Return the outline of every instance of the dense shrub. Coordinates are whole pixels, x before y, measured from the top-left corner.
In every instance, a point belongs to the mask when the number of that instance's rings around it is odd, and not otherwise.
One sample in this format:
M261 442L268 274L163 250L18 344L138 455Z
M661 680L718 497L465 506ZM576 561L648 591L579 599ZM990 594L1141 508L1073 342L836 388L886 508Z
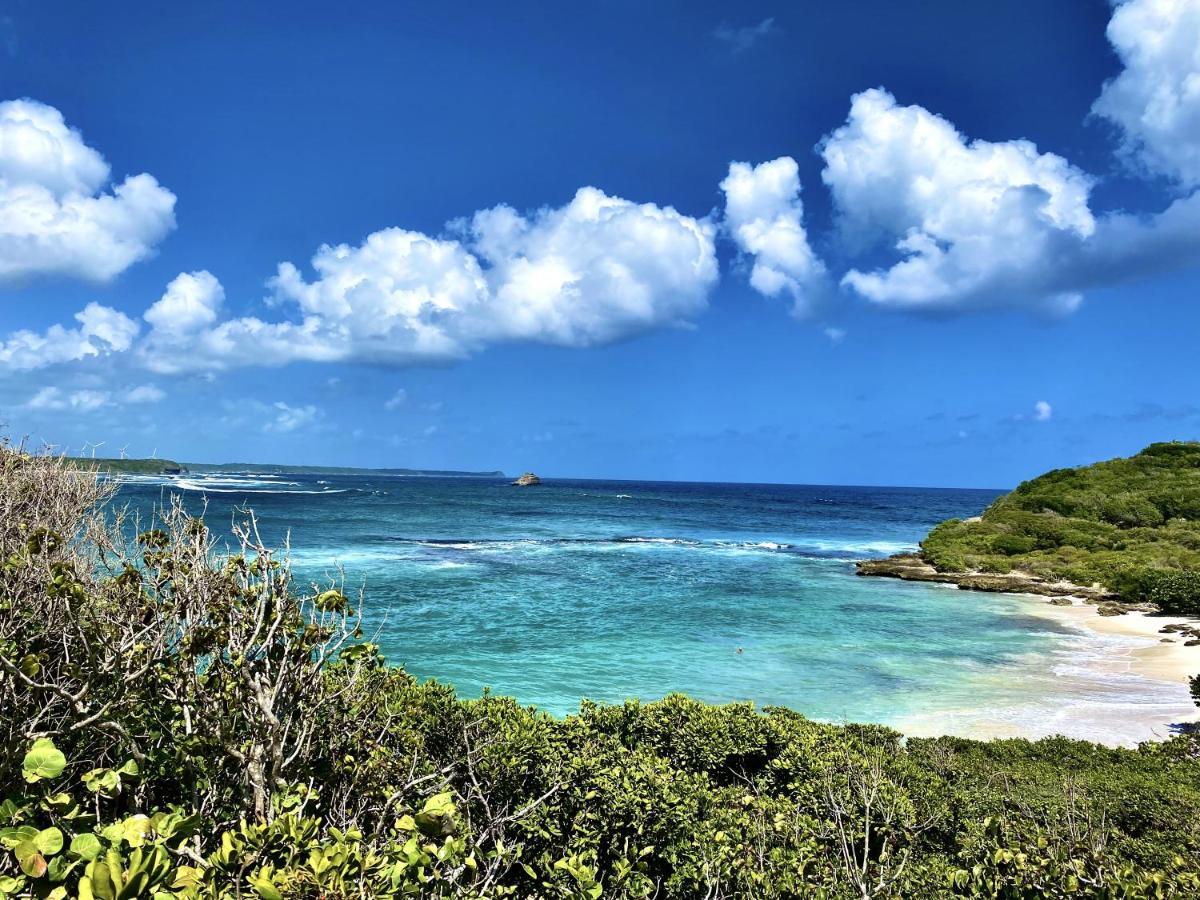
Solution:
M1147 598L1158 605L1163 611L1192 616L1200 616L1200 571L1191 569L1176 571L1156 572L1148 580L1146 591Z
M992 541L992 551L1010 556L1027 553L1036 548L1037 541L1034 536L1026 534L1015 534L1008 533L995 536Z
M1193 897L1200 892L1200 739L1187 736L1130 751L1062 739L983 743L949 738L908 741L884 726L819 724L788 710L706 705L677 695L650 704L583 705L579 714L558 720L499 696L462 701L447 687L388 667L358 633L356 604L337 584L300 592L289 578L287 561L259 542L251 517L238 527L232 552L221 552L206 526L174 506L149 528L94 512L109 494L90 474L67 471L58 461L0 449L0 898L193 898L550 898Z
M1099 583L1128 601L1148 599L1157 574L1200 569L1200 443L1154 444L1132 458L1112 460L1076 469L1058 469L1024 483L996 501L975 521L950 520L935 527L922 543L922 553L938 570L1001 572L1020 570L1051 580L1062 579L1087 585ZM1195 603L1176 596L1181 588L1162 589L1158 593L1174 612L1196 611Z

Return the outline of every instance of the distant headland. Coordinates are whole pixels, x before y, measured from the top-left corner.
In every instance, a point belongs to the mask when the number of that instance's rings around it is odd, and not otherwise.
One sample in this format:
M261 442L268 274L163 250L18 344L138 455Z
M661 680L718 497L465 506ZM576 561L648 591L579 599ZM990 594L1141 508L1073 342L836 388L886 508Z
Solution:
M319 474L324 475L384 475L422 477L485 478L507 478L502 470L475 471L399 468L375 468L309 465L293 465L233 462L216 464L212 463L177 462L170 459L148 458L140 459L120 458L65 457L68 464L80 468L118 474L163 475L230 473L285 475Z

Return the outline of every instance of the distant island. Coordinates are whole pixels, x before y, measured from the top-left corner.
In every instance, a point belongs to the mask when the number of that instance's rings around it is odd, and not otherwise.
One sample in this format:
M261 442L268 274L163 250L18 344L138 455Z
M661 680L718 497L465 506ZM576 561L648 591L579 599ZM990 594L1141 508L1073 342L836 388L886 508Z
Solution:
M915 553L858 563L858 574L958 584L961 588L1078 597L1098 604L1101 612L1117 615L1130 605L1151 604L1164 612L1200 616L1200 442L1169 442L1152 444L1134 456L1081 467L1054 470L1026 482L995 501L977 518L947 520L933 528Z
M123 474L166 475L223 473L287 475L309 474L336 475L387 475L421 477L504 478L506 474L502 470L472 471L429 469L344 467L340 466L293 465L231 462L227 463L181 463L168 459L126 459L75 457L66 457L67 464L75 467L104 472Z

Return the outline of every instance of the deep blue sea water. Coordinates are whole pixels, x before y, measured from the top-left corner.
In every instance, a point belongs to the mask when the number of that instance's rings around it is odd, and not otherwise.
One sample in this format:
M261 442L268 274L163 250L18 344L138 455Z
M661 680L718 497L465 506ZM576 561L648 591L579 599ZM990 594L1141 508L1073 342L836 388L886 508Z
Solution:
M325 582L343 569L347 588L364 590L367 621L390 662L454 684L463 695L477 696L486 686L558 714L576 710L581 700L654 699L678 690L708 701L751 700L761 705L784 705L821 719L878 721L907 725L954 711L989 709L1020 717L1032 699L1047 692L1048 667L1081 638L1031 611L1029 600L854 575L853 560L909 549L940 519L978 514L999 492L974 490L550 480L538 487L516 488L501 480L397 477L215 475L127 480L122 496L145 509L175 490L216 529L230 524L242 505L253 506L267 539L281 541L290 533L295 575L303 581Z

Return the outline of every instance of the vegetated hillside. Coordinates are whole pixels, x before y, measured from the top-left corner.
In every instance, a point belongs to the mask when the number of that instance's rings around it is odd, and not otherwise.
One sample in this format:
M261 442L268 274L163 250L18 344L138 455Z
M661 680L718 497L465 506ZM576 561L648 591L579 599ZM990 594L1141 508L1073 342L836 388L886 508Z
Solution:
M113 473L150 475L173 474L187 471L187 467L168 459L133 459L123 458L119 459L86 457L63 457L66 463L75 468Z
M1149 599L1177 612L1200 613L1200 501L1200 442L1154 443L1136 455L1077 468L1054 470L1029 481L994 502L978 520L950 520L937 525L922 543L922 555L941 571L1025 572L1050 580L1061 579L1084 585L1098 582L1129 600Z
M219 464L205 463L185 463L186 468L191 472L204 473L289 474L401 475L406 476L462 478L504 478L504 473L499 470L484 471L396 468L375 468L328 466L314 466L262 463L243 463L232 462Z
M264 898L575 898L712 898L1147 898L1200 896L1200 736L1189 735L1127 751L1058 738L1039 741L908 740L884 726L823 724L782 708L761 713L746 703L714 707L676 695L654 704L584 705L579 715L556 719L499 696L462 701L448 685L416 681L363 641L358 613L338 585L305 591L249 525L236 532L238 550L223 555L207 526L176 505L134 539L117 509L92 514L115 487L56 460L0 449L0 898Z

